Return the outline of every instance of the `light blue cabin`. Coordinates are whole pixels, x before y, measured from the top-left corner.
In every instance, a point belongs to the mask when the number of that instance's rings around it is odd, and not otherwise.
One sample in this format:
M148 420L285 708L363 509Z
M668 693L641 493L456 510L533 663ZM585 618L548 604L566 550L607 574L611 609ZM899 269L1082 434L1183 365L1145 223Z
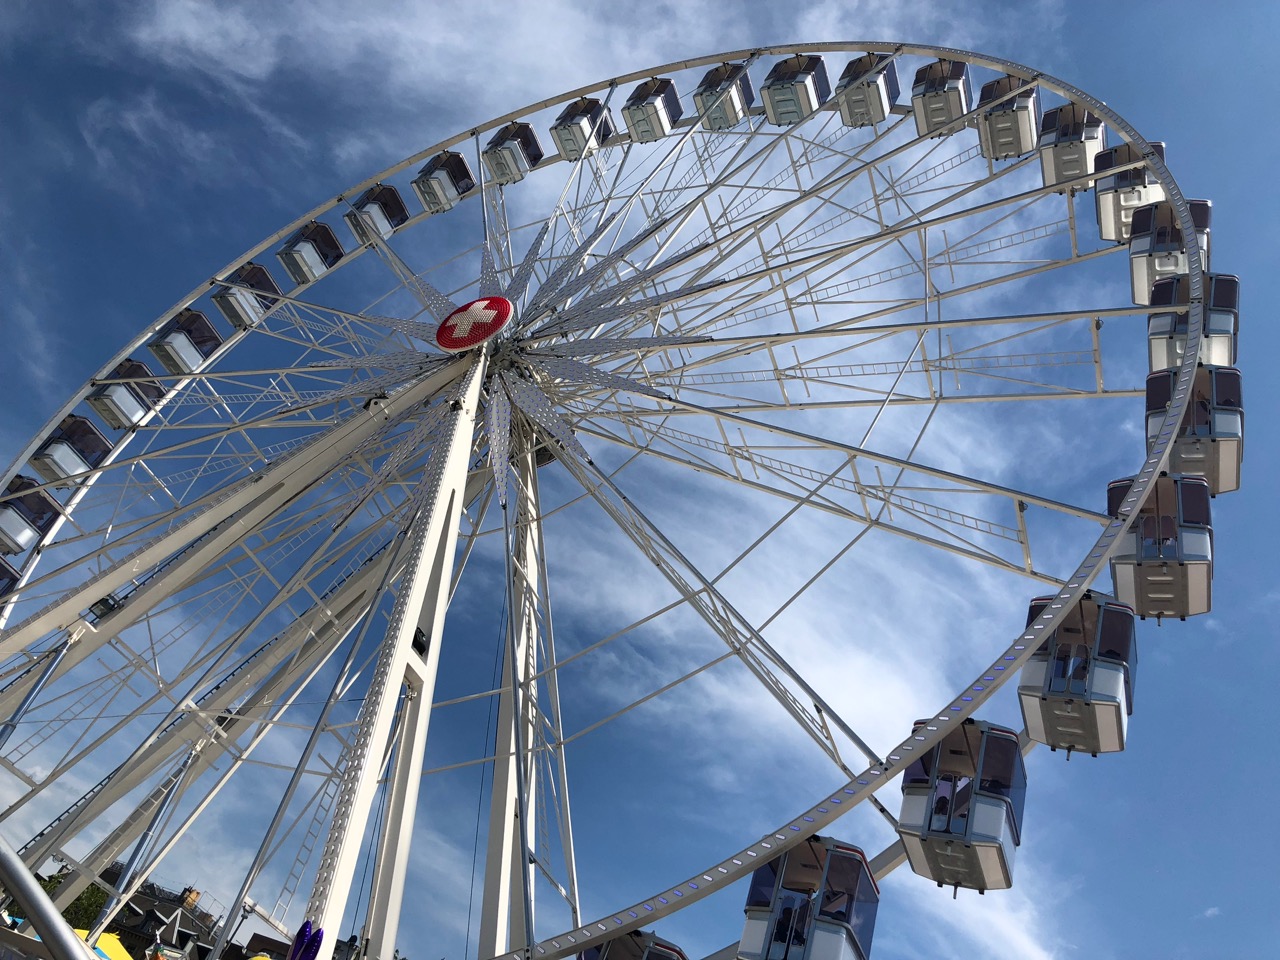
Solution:
M1241 374L1237 368L1202 366L1197 368L1192 385L1191 398L1181 424L1173 440L1168 471L1181 475L1203 477L1208 481L1212 495L1238 490L1240 483L1240 473L1243 456L1243 429L1244 417ZM1149 374L1146 386L1147 434L1149 449L1157 443L1161 424L1174 395L1177 375L1172 369Z
M474 189L476 183L466 159L462 154L452 151L445 151L431 158L421 169L412 184L415 193L428 214L438 214L452 209L466 193Z
M898 831L913 871L941 885L979 890L1004 889L1011 886L1016 852L1020 842L1027 778L1017 733L971 717L950 731L939 744L917 759L904 774ZM918 721L915 729L925 727L929 721Z
M784 126L796 124L814 114L830 98L831 88L823 57L816 55L798 54L779 61L772 67L761 87L761 95L767 120L773 125Z
M969 112L973 101L972 87L967 64L957 60L940 59L920 68L915 75L912 91L912 107L918 135L922 137L931 136L941 137L955 132L959 127L953 126L957 120Z
M746 899L744 928L737 952L740 960L867 960L870 954L880 893L862 849L817 835L754 870Z
M706 73L694 93L694 102L704 129L711 131L729 130L746 119L755 99L755 94L745 63L726 63L712 68Z
M543 160L544 152L535 132L529 123L514 121L500 128L491 138L483 151L483 161L492 179L500 184L511 184L521 180Z
M1137 662L1137 650L1133 609L1105 595L1089 592L1043 641L1021 672L1017 692L1028 737L1055 750L1086 752L1092 755L1122 751L1126 745L1128 724L1133 708L1133 694ZM1055 596L1032 600L1026 625L1054 611Z
M86 398L88 405L113 429L127 429L136 425L143 420L164 396L164 389L157 381L150 379L153 375L147 365L128 357L114 369L107 379L99 382Z
M149 347L167 372L176 375L191 373L201 368L204 363L223 343L223 338L203 312L187 309L172 318Z
M838 82L834 97L844 125L851 127L864 127L884 122L890 115L899 98L901 90L896 61L886 54L868 54L848 62Z
M1010 159L1026 155L1037 148L1041 117L1038 90L1028 79L1011 75L1005 75L982 85L977 108L979 112L978 127L980 149L983 156L992 160Z
M0 501L0 554L20 554L32 549L51 528L60 515L60 508L57 502L40 488L38 481L22 475L17 475L11 479L5 490L5 498Z
M550 129L551 135L562 157L570 162L592 154L606 143L615 133L614 122L610 111L599 99L582 97L565 106Z
M1161 279L1153 285L1150 305L1154 308L1148 319L1150 371L1179 368L1182 364L1187 339L1190 286L1189 277L1185 275ZM1204 274L1206 316L1197 359L1200 364L1223 367L1233 366L1237 363L1240 292L1240 280L1232 275Z
M639 84L628 98L622 110L623 120L631 140L640 143L655 142L670 134L676 124L684 114L674 82L666 78L654 78Z
M343 258L344 250L332 228L326 223L313 220L303 226L287 241L277 256L294 283L300 286L313 282L325 274Z
M1145 165L1126 167L1143 159L1142 153L1131 144L1125 143L1099 152L1094 158L1096 215L1101 239L1127 244L1131 237L1133 216L1137 209L1165 200L1166 194L1163 186L1149 167ZM1150 145L1162 160L1165 155L1165 143L1155 142Z
M1165 200L1138 209L1133 216L1129 246L1133 301L1137 305L1150 305L1153 285L1165 278L1188 274L1188 256L1182 229L1172 205ZM1209 270L1210 238L1212 203L1206 200L1190 200L1188 203L1202 257L1202 269Z
M278 301L280 290L266 268L252 261L241 266L227 278L228 283L216 289L211 298L226 320L236 329L247 330L257 326Z
M410 218L407 208L397 189L383 183L377 183L362 193L343 217L360 245L368 245L378 238L387 239Z
M1210 612L1212 597L1213 556L1209 482L1202 476L1163 475L1155 480L1154 489L1124 535L1119 549L1110 561L1115 597L1132 608L1141 617L1175 617L1179 619ZM1111 482L1108 487L1108 513L1114 517L1130 514L1132 477Z
M111 451L112 445L89 418L69 413L39 447L31 459L31 466L44 481L65 486L62 482L71 477L84 475L102 463Z

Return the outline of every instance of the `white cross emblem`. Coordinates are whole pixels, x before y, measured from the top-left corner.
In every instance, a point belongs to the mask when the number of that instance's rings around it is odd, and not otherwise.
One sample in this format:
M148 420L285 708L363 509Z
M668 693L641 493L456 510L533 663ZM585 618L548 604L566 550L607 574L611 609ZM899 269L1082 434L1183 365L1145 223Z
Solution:
M488 324L498 315L499 311L488 305L488 301L478 301L471 304L464 310L453 314L446 321L445 326L450 328L450 335L457 338L465 338L470 332L472 327L478 324Z

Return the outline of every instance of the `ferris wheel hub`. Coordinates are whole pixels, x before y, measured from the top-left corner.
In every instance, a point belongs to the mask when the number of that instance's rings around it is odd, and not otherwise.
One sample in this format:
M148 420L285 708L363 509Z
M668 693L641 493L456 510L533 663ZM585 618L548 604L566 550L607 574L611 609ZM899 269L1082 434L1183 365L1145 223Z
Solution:
M453 311L440 325L436 333L436 345L446 353L460 353L474 348L492 339L509 323L514 313L514 307L511 301L503 297L482 297L468 303Z

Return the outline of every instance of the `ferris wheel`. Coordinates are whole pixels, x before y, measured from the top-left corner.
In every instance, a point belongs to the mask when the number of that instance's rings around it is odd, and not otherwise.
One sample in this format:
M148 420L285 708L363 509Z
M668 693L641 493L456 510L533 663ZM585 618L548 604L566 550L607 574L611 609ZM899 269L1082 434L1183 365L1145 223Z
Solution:
M1083 91L1018 64L957 50L906 44L815 44L723 53L656 67L543 100L435 144L310 211L226 266L145 327L18 452L0 497L0 762L9 785L1 821L31 870L62 864L61 906L97 881L115 909L153 873L216 858L229 907L218 950L250 907L277 929L324 928L323 956L353 928L370 956L393 956L420 846L476 838L474 955L558 958L602 947L695 904L836 826L875 880L906 862L941 885L1007 887L1022 820L994 840L1000 877L927 853L928 812L913 835L899 776L961 730L976 753L964 781L982 793L981 756L1020 755L1075 721L1032 722L1053 681L1054 636L1115 610L1176 619L1208 610L1212 559L1207 496L1237 487L1242 433L1234 344L1238 285L1208 272L1209 204L1183 198L1155 145ZM1013 699L988 701L1043 652L1021 738ZM1059 731L1058 745L1099 753L1119 742ZM1120 726L1131 705L1127 653L1116 662ZM937 816L937 763L920 794ZM852 849L824 839L828 860ZM760 931L782 916L770 900Z

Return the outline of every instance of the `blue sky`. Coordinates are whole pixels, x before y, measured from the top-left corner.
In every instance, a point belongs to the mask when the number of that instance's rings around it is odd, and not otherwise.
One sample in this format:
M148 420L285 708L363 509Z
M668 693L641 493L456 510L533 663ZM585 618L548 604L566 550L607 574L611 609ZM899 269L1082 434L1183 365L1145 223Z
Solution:
M0 330L7 346L0 390L0 461L13 457L71 390L147 323L200 281L311 206L413 151L506 110L615 73L717 50L805 40L899 39L979 50L1038 67L1095 94L1151 138L1168 142L1168 162L1186 195L1214 200L1213 265L1244 279L1241 343L1249 428L1243 491L1216 502L1215 612L1186 624L1146 625L1131 747L1119 758L1034 757L1020 889L1006 895L952 899L902 870L886 885L874 956L1251 958L1272 956L1279 927L1270 895L1280 843L1268 825L1280 784L1270 763L1269 706L1279 659L1270 627L1280 602L1267 554L1278 533L1267 493L1276 463L1273 408L1260 362L1278 338L1260 297L1271 270L1261 229L1279 213L1263 179L1276 141L1264 117L1278 15L1269 4L1236 4L1225 15L1193 3L996 3L961 5L920 3L662 4L624 16L589 3L473 4L467 12L440 3L170 3L8 3L0 12L0 131ZM728 928L700 936L713 949L737 934ZM1129 442L1129 437L1079 437L1082 446Z

